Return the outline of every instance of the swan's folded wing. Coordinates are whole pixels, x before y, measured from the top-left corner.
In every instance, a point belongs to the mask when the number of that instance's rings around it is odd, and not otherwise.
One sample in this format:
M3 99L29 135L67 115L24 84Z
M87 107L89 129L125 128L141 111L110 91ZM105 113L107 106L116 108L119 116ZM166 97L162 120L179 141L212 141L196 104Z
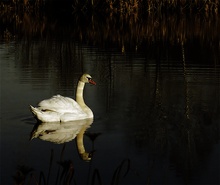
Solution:
M81 107L80 107L76 101L70 98L61 96L62 95L55 95L57 96L53 96L52 98L41 101L38 105L41 110L49 110L61 113L72 113L79 114L83 113L83 111Z

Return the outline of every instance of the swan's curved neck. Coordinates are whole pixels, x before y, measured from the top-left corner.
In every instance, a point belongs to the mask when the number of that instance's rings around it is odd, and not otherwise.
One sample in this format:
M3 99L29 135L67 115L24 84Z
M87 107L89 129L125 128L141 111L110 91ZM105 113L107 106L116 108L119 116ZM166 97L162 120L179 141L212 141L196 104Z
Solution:
M83 98L83 92L85 84L84 82L80 81L79 80L76 92L76 102L82 107L86 105Z
M80 81L79 80L76 92L76 101L85 113L87 114L88 118L92 118L93 117L93 113L89 107L85 104L83 97L83 92L85 84L84 82Z

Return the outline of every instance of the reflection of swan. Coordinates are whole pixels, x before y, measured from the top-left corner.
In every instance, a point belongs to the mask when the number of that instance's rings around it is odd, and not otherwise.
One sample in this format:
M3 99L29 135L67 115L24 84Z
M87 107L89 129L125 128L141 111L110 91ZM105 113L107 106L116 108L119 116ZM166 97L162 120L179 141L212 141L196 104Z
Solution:
M85 149L83 141L84 133L85 132L87 128L89 128L93 121L92 117L89 119L79 120L67 122L56 122L50 123L52 122L46 123L37 123L32 130L30 139L39 138L42 140L52 142L57 144L61 144L67 142L68 142L76 138L76 142L79 154L83 160L91 160L91 158L90 153L86 152Z
M57 121L65 122L69 121L78 120L89 118L93 118L93 113L89 107L85 104L83 97L83 92L85 84L86 83L96 84L92 79L92 77L88 74L83 74L78 83L76 94L76 101L68 97L64 97L60 95L53 96L52 98L44 100L39 103L37 108L30 106L33 113L36 117L36 118L42 122L59 122Z

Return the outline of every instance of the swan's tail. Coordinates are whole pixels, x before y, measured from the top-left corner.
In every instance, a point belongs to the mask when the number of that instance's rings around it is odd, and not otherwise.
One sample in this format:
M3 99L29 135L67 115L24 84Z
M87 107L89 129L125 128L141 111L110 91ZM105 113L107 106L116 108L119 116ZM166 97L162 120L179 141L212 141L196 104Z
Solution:
M37 118L39 114L42 114L42 111L37 108L34 107L30 105L30 108L33 114L34 114Z
M60 121L60 114L59 114L56 112L49 110L51 111L47 110L48 111L44 110L39 109L41 108L36 108L30 105L31 112L33 113L36 119L42 122L55 122Z

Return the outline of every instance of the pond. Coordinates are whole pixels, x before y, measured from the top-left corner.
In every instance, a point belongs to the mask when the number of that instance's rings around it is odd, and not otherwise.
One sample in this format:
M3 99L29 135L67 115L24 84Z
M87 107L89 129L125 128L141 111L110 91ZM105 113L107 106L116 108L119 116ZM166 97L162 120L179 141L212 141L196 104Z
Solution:
M5 37L1 42L0 47L1 77L1 184L12 184L25 180L24 184L72 184L219 184L219 156L220 152L219 135L220 113L220 69L219 22L215 19L206 20L198 15L192 18L171 16L158 19L148 17L147 21L139 23L134 17L122 20L92 17L86 22L84 18L80 17L63 22L42 19L33 21L30 17L23 15L23 21L30 24L20 23L14 37L10 28L4 31ZM84 92L84 98L87 105L93 110L95 120L81 122L45 124L39 125L31 113L29 105L36 106L38 102L57 94L70 97L75 99L76 88L79 77L85 72L90 73L97 85L86 85ZM88 163L80 154L75 136L80 134L83 139L83 144L91 159ZM59 143L49 138L56 130L63 129L62 135L64 139ZM33 134L38 128L41 132L34 139ZM66 136L72 132L73 137L65 140Z

